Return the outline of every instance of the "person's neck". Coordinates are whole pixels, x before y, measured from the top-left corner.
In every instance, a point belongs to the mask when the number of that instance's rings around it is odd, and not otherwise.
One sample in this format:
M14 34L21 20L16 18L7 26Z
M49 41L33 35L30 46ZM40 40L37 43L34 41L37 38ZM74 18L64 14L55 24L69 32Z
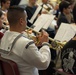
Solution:
M30 4L27 4L31 7L35 6L35 4L28 3Z
M12 31L22 33L23 30L18 27L19 28L15 27L10 27L10 31Z
M4 11L6 11L8 10L4 7L0 8Z
M64 15L68 15L64 12L63 13Z

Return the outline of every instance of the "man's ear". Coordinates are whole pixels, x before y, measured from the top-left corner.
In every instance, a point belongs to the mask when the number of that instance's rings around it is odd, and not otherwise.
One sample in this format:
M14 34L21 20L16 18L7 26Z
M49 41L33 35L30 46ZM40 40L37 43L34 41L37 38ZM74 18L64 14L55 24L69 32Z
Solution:
M23 24L23 18L20 18L20 21L19 21L22 26Z

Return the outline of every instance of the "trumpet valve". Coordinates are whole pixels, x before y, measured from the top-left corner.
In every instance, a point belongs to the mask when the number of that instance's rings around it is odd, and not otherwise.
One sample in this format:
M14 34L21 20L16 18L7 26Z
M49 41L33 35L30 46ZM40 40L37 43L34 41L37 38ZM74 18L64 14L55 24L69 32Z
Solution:
M52 41L51 44L51 45L53 49L57 49L58 47L58 45L56 41Z

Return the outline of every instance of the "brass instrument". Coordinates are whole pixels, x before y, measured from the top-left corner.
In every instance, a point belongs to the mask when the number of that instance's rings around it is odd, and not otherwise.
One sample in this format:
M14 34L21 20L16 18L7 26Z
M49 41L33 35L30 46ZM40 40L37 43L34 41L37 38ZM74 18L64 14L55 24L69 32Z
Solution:
M48 11L46 12L49 12L51 8L49 6L48 8L42 7L46 10Z
M41 7L45 9L44 13L45 11L48 15L51 9L51 7L47 6L49 5L43 4L43 7Z
M63 48L66 43L66 41L62 42L56 40L49 37L48 37L51 42L51 44L49 44L49 47L52 49L56 50L57 55L55 60L53 60L53 61L56 66L55 65L56 68L61 67L59 66L61 65L57 66L59 58L60 60L61 49ZM38 32L27 26L26 28L29 30L31 30L32 33L32 31L38 34L40 34L40 32ZM37 41L35 42L38 43L39 43L39 40L37 38L30 36ZM61 62L60 61L60 63L61 63Z
M49 44L50 48L54 49L55 50L61 50L66 43L66 41L62 42L55 40L49 37L48 37L51 42L51 44ZM38 32L27 26L26 28L29 30L33 30L31 31L34 32L38 34L40 34L40 32ZM39 40L35 37L37 36L33 36L32 38L32 36L29 38L35 39L36 43L39 43ZM28 34L29 36L29 33Z

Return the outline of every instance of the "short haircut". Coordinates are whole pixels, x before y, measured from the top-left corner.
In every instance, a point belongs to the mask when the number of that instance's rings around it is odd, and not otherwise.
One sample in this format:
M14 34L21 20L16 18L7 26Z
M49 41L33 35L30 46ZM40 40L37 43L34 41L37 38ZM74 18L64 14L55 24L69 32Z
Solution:
M67 9L70 5L70 3L66 1L62 1L59 5L59 9L62 14L64 8Z
M0 11L0 18L2 15L3 14L1 10Z
M8 1L12 1L10 0L1 0L1 5L2 7L2 3L6 3Z
M7 18L10 25L14 25L18 23L20 19L21 18L25 18L26 14L25 16L25 9L19 6L13 6L9 8L7 14Z
M76 1L74 0L64 0L67 1L71 4L72 4Z
M73 15L74 21L76 24L76 3L73 9Z

